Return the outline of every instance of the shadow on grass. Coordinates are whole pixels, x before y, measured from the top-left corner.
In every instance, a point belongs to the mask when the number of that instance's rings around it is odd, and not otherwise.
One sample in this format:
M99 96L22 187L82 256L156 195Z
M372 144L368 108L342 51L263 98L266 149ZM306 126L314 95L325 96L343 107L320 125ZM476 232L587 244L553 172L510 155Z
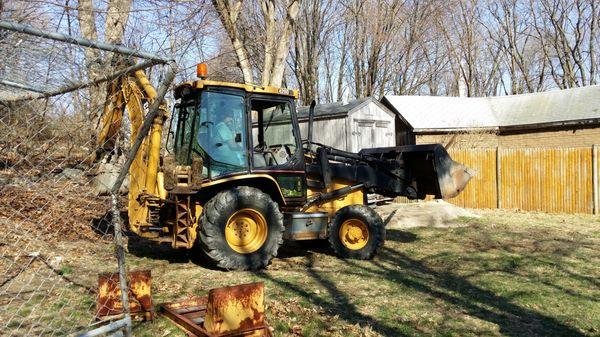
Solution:
M136 257L152 259L152 260L163 261L174 264L178 264L193 263L204 268L212 270L224 270L215 266L206 257L197 247L190 249L177 249L173 248L167 243L158 243L138 236L130 233L128 236L128 252Z
M416 296L427 296L439 299L457 308L459 312L496 324L502 334L509 336L585 336L580 331L559 321L554 318L513 303L511 297L503 297L472 283L467 279L448 272L431 269L422 263L390 248L384 247L380 252L377 259L370 262L363 262L344 260L351 269L362 271L358 273L351 273L372 279L375 288L377 279L386 279L413 290ZM313 268L312 263L315 257L311 254L307 256L308 261L306 275L327 290L329 296L326 300L302 286L272 276L262 271L257 272L257 275L291 291L317 305L324 307L330 315L337 316L351 324L369 325L373 330L385 336L403 336L410 331L418 333L418 329L409 322L398 323L388 320L383 321L360 312L353 302L352 294L341 290L336 284L334 273L326 272L321 273ZM436 331L442 333L448 331Z
M363 261L341 260L349 267L323 271L313 266L314 260L318 255L312 253L332 254L326 241L319 242L286 242L280 250L279 258L295 257L300 256L306 258L306 271L302 273L327 291L325 296L314 293L306 285L273 276L267 271L255 271L255 275L290 291L316 305L323 307L330 316L336 316L350 324L367 325L376 332L385 336L403 336L421 333L417 322L382 319L364 313L357 305L355 295L345 289L340 288L336 280L337 272L353 274L377 287L377 280L387 280L413 291L415 296L435 298L451 306L451 311L474 317L497 325L501 334L508 336L584 336L579 330L560 321L555 318L513 303L514 296L501 296L469 281L468 277L459 276L451 272L437 270L427 266L426 262L417 260L388 247L383 247L374 261ZM160 247L145 240L130 238L130 251L136 255L178 263L194 262L204 267L211 265L199 259L200 254L192 256L194 251L187 252L177 251L168 247ZM388 240L403 243L414 242L419 238L413 233L396 230L388 230ZM496 243L491 236L483 245L472 247L473 251L488 251L492 249L500 249L510 252L512 248ZM594 285L595 281L581 275L575 274ZM435 330L431 333L445 334L450 331ZM484 268L486 272L493 272L495 268ZM436 329L449 329L443 324ZM548 254L557 253L554 248ZM509 274L511 270L501 269ZM532 254L529 252L520 252L524 254ZM528 255L525 259L533 258Z
M378 321L377 319L359 312L355 305L351 302L350 298L346 293L339 290L336 285L335 282L322 275L315 270L312 265L314 256L310 255L307 274L325 288L328 292L331 300L327 300L322 298L316 294L301 286L272 276L261 270L255 272L257 276L270 281L286 289L291 291L315 304L324 308L332 316L337 315L342 319L352 324L360 324L363 326L368 325L375 331L385 336L407 336L398 327L394 327L384 322Z
M305 257L312 256L313 253L317 253L329 255L333 255L333 253L329 246L328 240L305 240L303 241L284 241L283 245L279 248L277 258L282 259L290 258L295 257Z
M418 240L418 236L415 234L411 232L404 231L396 229L387 229L386 232L386 241L393 241L401 243L410 243L414 242Z
M440 272L427 267L422 263L392 249L384 248L379 255L382 260L401 267L402 271L392 269L377 261L373 261L374 269L361 266L352 261L346 261L356 268L362 268L369 272L394 281L419 292L442 300L460 308L467 314L498 325L502 334L510 336L584 336L581 332L560 322L556 319L511 303L510 299L497 295L490 291L473 284L466 279L448 272Z

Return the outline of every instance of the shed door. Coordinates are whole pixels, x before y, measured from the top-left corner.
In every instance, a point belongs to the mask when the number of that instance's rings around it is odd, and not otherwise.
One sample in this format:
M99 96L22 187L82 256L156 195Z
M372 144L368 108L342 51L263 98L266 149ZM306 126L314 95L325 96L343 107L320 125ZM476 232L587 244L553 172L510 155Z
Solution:
M393 124L389 121L385 121L376 121L374 127L374 132L375 138L373 147L388 147L395 146L395 137L393 128Z
M363 120L355 121L355 126L353 134L354 136L354 143L357 147L353 150L357 152L363 149L370 148L374 147L375 136L375 132L374 128L375 124L375 121Z
M384 147L395 146L395 139L393 130L392 129L393 125L390 121L374 120L368 120L362 119L360 120L354 120L354 130L352 133L355 146L354 146L353 151L357 152L364 149L379 147Z

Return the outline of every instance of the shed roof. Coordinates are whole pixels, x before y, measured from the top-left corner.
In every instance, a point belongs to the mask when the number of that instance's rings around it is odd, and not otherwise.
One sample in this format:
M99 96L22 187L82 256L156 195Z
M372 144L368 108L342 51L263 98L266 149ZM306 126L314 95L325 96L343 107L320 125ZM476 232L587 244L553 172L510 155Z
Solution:
M416 131L468 129L479 128L532 128L560 124L565 124L585 122L600 122L600 85L519 95L489 97L445 97L423 96L401 96L387 95L382 98L382 102L394 110Z
M345 117L353 111L369 103L373 103L392 114L389 109L376 99L371 96L369 97L356 99L345 103L343 102L337 102L321 104L315 106L315 118ZM309 112L309 106L302 106L297 109L298 119L304 119L308 118Z

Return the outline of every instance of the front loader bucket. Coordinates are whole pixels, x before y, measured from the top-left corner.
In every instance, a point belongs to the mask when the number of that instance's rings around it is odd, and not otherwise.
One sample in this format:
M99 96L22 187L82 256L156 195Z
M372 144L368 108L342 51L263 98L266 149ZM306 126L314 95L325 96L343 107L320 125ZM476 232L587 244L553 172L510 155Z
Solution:
M414 145L402 152L405 163L410 169L412 176L416 178L419 195L433 195L437 198L446 199L456 197L459 193L463 191L473 174L467 167L453 160L443 146L439 144L434 144L430 145Z
M440 146L441 151L436 151L436 155L435 163L440 193L439 197L443 199L455 198L459 193L463 191L467 184L474 174L464 165L452 160L444 148Z
M453 160L441 144L424 144L382 148L364 149L357 154L361 157L384 159L395 163L387 167L399 177L402 182L395 185L388 184L396 195L403 195L409 198L416 198L423 199L427 194L443 199L453 198L463 191L473 174L467 167ZM381 181L377 187L384 186Z

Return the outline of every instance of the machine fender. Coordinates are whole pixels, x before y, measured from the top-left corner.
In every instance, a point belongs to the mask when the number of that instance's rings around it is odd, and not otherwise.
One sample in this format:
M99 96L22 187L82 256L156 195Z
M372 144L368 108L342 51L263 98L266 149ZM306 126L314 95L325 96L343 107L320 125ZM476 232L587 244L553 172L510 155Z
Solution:
M205 191L213 187L220 186L214 190L218 191L224 190L222 189L228 185L231 185L231 187L243 185L257 188L268 194L280 205L285 205L286 202L279 185L275 178L267 174L262 174L253 173L247 174L226 177L210 181L206 181L202 183L202 186Z

